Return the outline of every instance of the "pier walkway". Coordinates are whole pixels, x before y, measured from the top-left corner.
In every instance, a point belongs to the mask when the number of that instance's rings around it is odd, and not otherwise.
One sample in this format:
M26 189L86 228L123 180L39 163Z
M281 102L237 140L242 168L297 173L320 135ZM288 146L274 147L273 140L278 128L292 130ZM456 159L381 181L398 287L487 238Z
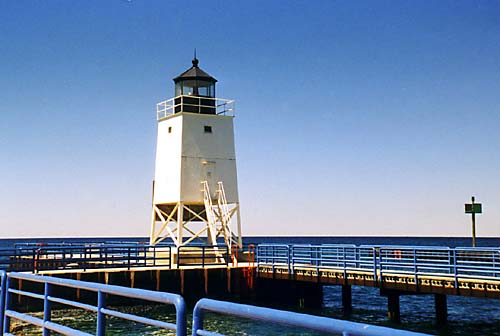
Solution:
M285 245L263 244L257 246L256 262L257 266L257 282L268 284L264 290L272 296L276 289L291 287L290 284L309 284L300 293L298 299L311 301L318 306L322 291L322 285L342 285L342 303L345 312L349 313L352 309L352 285L380 288L380 294L388 298L388 317L395 322L400 322L400 295L434 294L436 318L437 324L444 324L447 320L447 295L456 295L500 299L500 248L459 248L411 246L365 246L343 245ZM281 291L277 295L289 295L294 294Z
M344 245L268 244L250 245L241 250L224 246L186 246L177 248L167 245L152 246L138 243L128 244L102 244L70 246L42 246L36 245L0 250L0 267L9 272L25 272L62 278L176 293L195 299L209 295L228 297L253 298L302 306L322 307L324 285L341 285L343 311L348 314L352 309L352 286L367 286L379 289L381 295L388 298L388 317L395 322L400 320L400 295L434 295L437 324L447 322L447 295L454 295L500 299L500 248L453 248L434 246L366 246Z
M43 245L32 244L28 246L23 245L12 248L0 250L0 268L8 272L21 272L114 285L168 292L180 293L190 299L194 299L208 295L229 297L251 295L254 285L255 267L253 246L246 247L244 253L236 249L231 250L226 246L192 245L177 248L169 245L121 244L92 243L72 245L61 244Z
M496 298L500 298L500 248L457 248L406 246L365 246L343 245L284 245L262 244L257 247L256 261L258 278L282 279L315 282L323 284L372 286L387 290L395 290L413 293L431 293Z

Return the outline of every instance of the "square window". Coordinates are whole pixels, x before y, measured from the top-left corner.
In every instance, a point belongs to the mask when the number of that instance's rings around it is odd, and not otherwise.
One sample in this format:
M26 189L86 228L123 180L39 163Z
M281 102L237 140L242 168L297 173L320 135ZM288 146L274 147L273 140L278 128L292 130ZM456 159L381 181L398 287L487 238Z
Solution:
M207 133L212 133L212 126L204 126L204 132Z

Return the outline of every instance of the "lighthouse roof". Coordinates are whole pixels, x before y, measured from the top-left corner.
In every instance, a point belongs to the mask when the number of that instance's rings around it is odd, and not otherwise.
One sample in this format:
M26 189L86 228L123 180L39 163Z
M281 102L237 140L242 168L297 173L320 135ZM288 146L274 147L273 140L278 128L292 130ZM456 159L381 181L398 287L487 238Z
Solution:
M208 81L214 83L218 81L203 70L198 66L199 62L197 58L195 56L192 62L192 67L173 79L175 83L178 83L179 81L191 79L200 79Z

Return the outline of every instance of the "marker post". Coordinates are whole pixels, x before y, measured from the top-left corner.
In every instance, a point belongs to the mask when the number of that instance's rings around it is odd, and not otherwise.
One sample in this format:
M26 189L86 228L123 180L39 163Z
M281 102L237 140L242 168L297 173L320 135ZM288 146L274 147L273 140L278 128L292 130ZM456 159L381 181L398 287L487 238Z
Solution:
M475 198L473 195L471 198L471 203L469 204L465 203L465 213L467 214L471 214L472 216L472 247L476 247L476 229L475 216L477 212L479 214L482 213L482 204L480 203L475 203Z

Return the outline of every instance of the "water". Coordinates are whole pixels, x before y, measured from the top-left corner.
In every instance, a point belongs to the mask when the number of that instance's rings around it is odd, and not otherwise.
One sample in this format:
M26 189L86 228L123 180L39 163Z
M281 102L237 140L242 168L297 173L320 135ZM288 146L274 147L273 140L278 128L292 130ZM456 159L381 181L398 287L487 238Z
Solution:
M439 329L435 324L434 314L434 299L432 295L416 295L402 296L400 300L401 314L401 324L391 324L387 318L387 299L379 295L379 289L353 286L352 291L353 311L349 320L446 336L485 335L500 335L500 300L454 296L448 296L448 325ZM389 245L448 246L450 247L470 246L471 238L373 237L246 237L243 243L299 243L322 244ZM231 335L274 335L278 334L295 335L317 335L291 328L287 329L267 323L256 323L235 318L209 315L207 326L213 331ZM107 335L174 335L174 332L161 330L132 323L127 323L114 319L108 319ZM91 313L83 313L77 310L54 311L54 320L91 333L95 332L95 315ZM340 286L324 286L324 304L322 310L301 310L300 312L309 313L343 319ZM0 240L0 247L11 247L16 243L31 243L35 242L55 243L64 242L147 241L147 238L114 239L108 238L74 239L26 239L22 240L6 239ZM174 321L173 311L163 306L152 305L147 306L120 307L121 310L164 320ZM500 247L500 238L477 238L477 245L481 247ZM40 335L39 329L19 325L18 335ZM281 308L298 311L296 307L282 307ZM188 316L189 331L192 317Z
M321 237L317 236L303 237L289 237L284 236L280 237L246 237L242 240L244 244L274 243L289 244L343 244L366 245L407 245L430 246L467 247L471 247L471 238L461 237ZM0 239L0 248L5 248L12 247L16 244L51 243L81 243L118 242L149 242L149 238L143 237L119 238L46 238L4 239ZM500 238L477 238L476 243L478 247L500 247Z
M401 324L391 324L387 318L387 299L379 295L379 290L371 287L352 287L353 310L350 320L354 321L398 328L434 334L445 335L500 335L500 301L495 299L489 299L454 296L448 296L448 325L443 328L438 328L435 323L434 299L432 295L409 295L400 297ZM340 289L333 286L324 287L324 305L323 312L329 316L336 318L342 318L341 294Z
M309 332L295 328L267 323L256 323L253 321L211 313L205 314L205 328L213 332L217 332L227 335L239 335L237 336L257 335L321 336L326 334L317 332ZM171 336L175 335L175 331L171 330L159 329L155 327L146 326L132 322L125 322L115 318L107 317L106 335L122 335L139 336L146 335ZM95 335L95 314L94 314L73 309L54 311L52 321L70 327ZM152 305L154 306L141 306L113 308L122 311L174 323L175 321L175 314L164 306ZM18 323L13 328L13 335L32 336L42 335L40 329L36 327L22 323ZM188 335L190 335L192 323L192 315L188 313L187 317ZM35 313L34 316L42 319L42 313Z

